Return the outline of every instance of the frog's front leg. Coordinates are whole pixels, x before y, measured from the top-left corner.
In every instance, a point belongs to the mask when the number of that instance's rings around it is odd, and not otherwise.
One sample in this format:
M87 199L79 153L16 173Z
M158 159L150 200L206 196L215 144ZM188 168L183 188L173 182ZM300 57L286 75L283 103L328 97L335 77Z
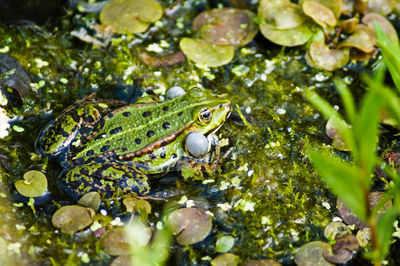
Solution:
M145 195L149 192L149 185L147 181L147 176L131 166L118 162L112 162L98 163L97 162L75 167L71 169L64 175L62 174L60 181L61 185L77 199L79 197L88 192L95 191L99 192L104 198L108 198L121 196L131 194L140 196Z
M50 156L57 156L66 151L70 144L91 132L95 124L102 118L99 109L99 104L93 103L84 103L72 108L68 108L65 113L53 121L49 123L45 129L41 133L38 140L38 149L43 155Z

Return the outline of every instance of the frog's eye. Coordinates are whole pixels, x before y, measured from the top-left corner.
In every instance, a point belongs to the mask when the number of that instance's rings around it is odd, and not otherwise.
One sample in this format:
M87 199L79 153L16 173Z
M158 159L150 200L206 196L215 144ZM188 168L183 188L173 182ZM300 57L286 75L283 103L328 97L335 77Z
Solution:
M201 111L198 117L199 121L203 123L208 123L210 122L212 118L212 114L210 110L207 108L206 108L202 110Z

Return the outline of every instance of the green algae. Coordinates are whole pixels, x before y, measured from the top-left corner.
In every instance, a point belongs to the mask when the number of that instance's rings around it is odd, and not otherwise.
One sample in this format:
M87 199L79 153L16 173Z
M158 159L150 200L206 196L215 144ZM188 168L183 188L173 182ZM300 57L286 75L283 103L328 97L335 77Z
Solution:
M180 11L184 13L178 27L174 17L163 17L151 32L138 36L128 34L124 36L115 35L105 49L79 40L70 35L70 31L93 23L94 14L71 14L62 18L62 25L57 28L18 27L10 28L0 24L0 48L8 47L8 54L14 57L32 75L34 95L26 99L20 106L6 107L10 116L21 116L14 124L25 128L24 132L11 132L7 139L1 140L0 155L6 166L0 169L0 192L6 195L9 207L0 207L0 218L7 226L0 225L0 233L11 232L13 239L6 244L21 243L19 258L30 261L66 264L78 264L84 261L110 263L112 258L100 249L97 237L89 231L81 232L73 236L62 234L51 225L51 217L60 206L73 203L57 185L56 180L60 170L57 163L36 156L34 141L41 128L64 108L78 99L95 92L101 98L111 98L129 101L135 98L139 88L161 94L173 86L180 86L186 89L200 84L218 94L224 94L239 108L247 121L247 126L237 113L233 113L217 135L228 144L222 147L223 151L233 146L233 150L223 163L219 171L202 181L178 181L177 186L190 201L208 206L208 211L213 214L213 235L203 243L181 249L187 263L194 262L200 263L216 256L215 250L207 248L207 243L214 248L217 235L226 234L235 238L235 244L230 251L239 256L241 261L269 257L285 262L290 262L293 251L298 247L312 240L323 240L323 229L336 214L334 208L335 200L326 188L307 161L305 150L310 147L324 146L331 143L325 135L324 120L303 97L303 92L308 89L316 89L337 104L337 95L332 94L331 73L308 69L300 56L303 52L289 49L283 52L277 47L262 48L248 47L236 49L234 60L224 67L208 69L199 67L189 61L169 67L151 67L140 62L138 55L149 48L151 44L158 44L162 49L161 54L179 50L179 39L191 31L191 22L197 14L196 7L207 7L206 1L190 1L193 8L181 7ZM10 205L22 201L11 197L14 192L11 184L21 178L26 169L44 170L49 180L49 190L53 197L51 201L36 207L36 216L25 202L19 207ZM95 221L103 227L110 226L113 217L110 206L105 206L106 215L96 214ZM148 216L149 221L156 223L162 213L163 203L152 201L152 213ZM344 72L338 72L343 78L351 75ZM169 47L162 48L164 42L169 43ZM11 218L7 215L13 212L17 214ZM180 200L179 195L170 200ZM166 8L169 2L161 2Z

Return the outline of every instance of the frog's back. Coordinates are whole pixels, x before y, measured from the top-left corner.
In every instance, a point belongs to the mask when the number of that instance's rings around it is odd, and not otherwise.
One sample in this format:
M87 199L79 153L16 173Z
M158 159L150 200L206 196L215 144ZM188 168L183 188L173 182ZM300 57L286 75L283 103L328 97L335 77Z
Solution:
M163 145L173 140L177 135L190 126L194 119L194 112L209 104L208 99L200 100L186 95L163 102L151 104L141 104L131 105L118 109L101 119L93 133L87 139L87 140L75 154L72 159L81 163L104 157L112 157L121 158L126 155L131 154L137 154L150 152L152 147L151 144L156 143L159 145Z

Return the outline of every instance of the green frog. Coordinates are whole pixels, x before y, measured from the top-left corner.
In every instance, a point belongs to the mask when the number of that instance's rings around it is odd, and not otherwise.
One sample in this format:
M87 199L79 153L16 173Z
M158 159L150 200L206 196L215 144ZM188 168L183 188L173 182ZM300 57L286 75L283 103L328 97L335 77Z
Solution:
M210 163L209 146L205 154L193 156L189 153L185 142L188 135L192 132L200 133L210 139L222 125L231 113L231 104L229 100L214 96L209 91L197 88L192 88L183 95L160 102L148 102L118 107L114 110L107 104L86 99L74 107L67 108L63 114L50 123L40 134L37 144L40 153L46 156L58 158L65 169L60 179L63 186L77 198L90 191L97 191L106 197L131 193L140 196L148 194L150 188L148 181L149 176L159 176L176 169L184 161L205 162Z

